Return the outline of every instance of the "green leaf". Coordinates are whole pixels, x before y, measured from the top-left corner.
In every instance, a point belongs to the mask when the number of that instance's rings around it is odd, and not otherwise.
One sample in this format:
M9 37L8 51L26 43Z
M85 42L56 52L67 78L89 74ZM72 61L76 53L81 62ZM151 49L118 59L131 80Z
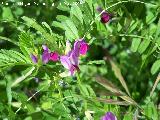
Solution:
M63 22L69 19L69 18L63 15L57 15L56 19L59 21Z
M83 12L84 20L86 25L89 27L90 22L93 20L93 7L92 0L87 0L87 2L86 0L84 4L82 4L82 8L81 9Z
M42 107L44 109L51 109L52 107L52 102L50 101L46 101L48 102L43 102Z
M136 52L140 44L141 40L140 38L133 38L131 47L131 51Z
M132 120L133 116L131 113L126 113L123 119L124 120Z
M35 69L34 65L33 67L31 67L27 68L24 74L23 74L13 82L11 86L13 87L18 84L24 80L29 76L32 74Z
M86 85L82 84L84 85L81 84L80 86L81 90L81 94L86 95L84 96L89 96L89 93L87 89Z
M14 20L12 12L10 8L8 7L3 7L2 19L3 18L5 20L11 21Z
M25 56L20 53L16 51L10 50L6 50L2 49L1 51L0 49L0 69L13 66L18 65L26 65L30 64L30 61L28 59L27 60Z
M64 29L63 25L62 24L62 23L55 21L53 21L52 24L53 27L58 27L56 28Z
M52 35L52 30L49 25L45 22L42 22L42 25L48 29L51 35Z
M70 10L69 6L65 4L62 2L57 6L57 9L64 11L70 11Z
M151 73L154 74L160 70L160 59L156 61L155 61L152 66L151 69Z
M22 32L19 36L19 45L21 50L26 57L30 60L32 60L30 58L30 54L34 52L36 52L35 49L34 42L33 44L33 39L29 33L27 32Z
M158 16L154 14L150 11L148 11L148 13L146 17L146 22L147 24L151 24L157 17Z
M150 40L148 39L144 39L141 43L138 49L138 52L141 54L146 50L150 43Z
M92 0L88 0L85 2L87 5L91 15L93 15L93 1Z
M13 43L13 44L18 46L18 43L17 42L5 37L1 36L0 35L0 40L3 40Z
M74 16L81 22L82 25L83 23L83 15L81 9L76 5L75 5L71 7L71 11L70 14L71 12L71 17Z
M41 33L42 35L43 37L44 35L45 40L49 42L49 44L55 45L53 46L52 47L57 50L58 50L58 46L56 40L58 39L55 39L55 36L53 36L46 32L46 30L33 19L29 18L25 16L22 17L22 18L26 23L28 27L31 27L35 29Z
M145 115L151 119L156 120L158 120L158 112L153 102L151 102L145 106L144 111Z
M139 23L139 21L134 21L134 19L131 23L131 25L129 27L128 33L130 33L134 30L135 30Z
M78 31L76 27L72 21L71 20L67 20L63 23L64 25L66 36L68 39L78 39L79 38Z
M35 112L35 110L33 106L34 105L27 103L29 104L26 104L27 109L29 113L30 114Z

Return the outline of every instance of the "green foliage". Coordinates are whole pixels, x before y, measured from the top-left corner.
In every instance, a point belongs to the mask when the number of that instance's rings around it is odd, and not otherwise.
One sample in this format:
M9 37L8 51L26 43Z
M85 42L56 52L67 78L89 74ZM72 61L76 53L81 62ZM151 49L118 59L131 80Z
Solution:
M153 65L152 64L151 73L154 74L159 71L160 67L160 60L156 60L158 61L155 61Z
M68 38L66 39L78 39L79 38L78 33L78 31L74 24L71 20L66 20L63 25L64 25L65 33L65 34Z
M45 41L47 41L51 44L54 44L54 49L58 49L57 42L56 44L56 39L54 39L54 37L48 33L46 31L42 26L38 24L35 20L24 16L24 17L21 18L26 22L26 23L28 27L31 27L35 29L39 32L40 32L43 37L44 37Z
M10 50L2 50L4 49L0 50L0 65L1 69L2 69L13 66L18 65L29 65L30 63L31 62L27 59L26 58L25 56L20 53L16 51Z
M0 100L0 119L10 119L39 120L43 119L48 120L85 120L100 119L106 112L111 111L116 115L118 120L149 119L158 120L158 114L159 99L158 95L159 85L160 59L160 20L159 1L154 0L148 1L123 1L113 0L109 1L105 0L85 0L84 3L75 5L76 0L64 0L58 1L54 0L55 6L49 7L54 1L48 0L45 6L40 5L45 1L38 0L39 5L23 7L16 6L12 7L8 7L1 5L0 12L0 30L1 34L0 39L0 89L0 96L3 96ZM62 66L60 61L54 62L50 60L46 65L42 61L42 56L43 52L42 45L47 45L50 52L58 52L59 56L65 55L65 45L67 40L71 41L73 49L75 40L82 38L89 44L89 50L87 54L79 58L79 68L74 76L62 77L62 73L68 74L66 69ZM100 21L102 15L95 9L99 6L111 14L109 22L105 24ZM38 63L33 63L31 57L31 53L38 57Z
M144 111L145 115L147 116L151 119L158 120L159 118L158 117L158 113L157 109L154 104L155 103L151 102L149 103L145 106Z
M11 21L15 19L14 18L11 10L9 7L3 7L3 11L2 18L5 20Z
M34 44L33 39L29 33L22 32L20 36L19 37L19 44L20 48L24 55L28 57L30 60L30 54L34 52L35 47Z
M134 38L132 42L131 49L131 51L136 52L137 51L141 41L141 39L135 38Z

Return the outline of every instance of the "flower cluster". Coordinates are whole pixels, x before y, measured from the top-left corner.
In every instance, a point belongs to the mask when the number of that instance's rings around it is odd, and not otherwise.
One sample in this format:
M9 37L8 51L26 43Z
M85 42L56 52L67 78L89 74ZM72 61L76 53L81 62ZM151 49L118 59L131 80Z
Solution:
M71 50L70 47L71 49L70 45L71 45L69 41L67 41L66 46L66 50L65 55L61 56L60 57L61 64L69 71L69 75L72 75L70 76L74 75L75 71L78 70L79 70L79 56L81 55L85 55L87 52L89 47L88 44L83 40L85 39L79 39L81 40L77 40L74 44L74 46Z
M46 45L42 45L43 50L42 57L42 61L45 65L46 64L50 61L54 61L55 62L60 60L61 64L68 70L68 75L71 76L72 76L76 73L74 72L79 70L79 59L80 55L85 55L87 53L89 46L85 41L84 39L78 39L80 40L76 40L74 44L74 46L71 50L71 44L68 40L66 43L66 48L65 55L61 55L61 56L56 52L51 52L47 46ZM38 63L38 57L32 54L31 53L31 58L34 64Z
M56 62L54 61L58 61L59 60L59 56L57 52L50 52L49 48L45 45L42 45L43 50L42 57L42 62L45 64L49 62L50 60ZM35 55L31 54L31 58L33 62L33 63L37 64L38 62L38 57Z

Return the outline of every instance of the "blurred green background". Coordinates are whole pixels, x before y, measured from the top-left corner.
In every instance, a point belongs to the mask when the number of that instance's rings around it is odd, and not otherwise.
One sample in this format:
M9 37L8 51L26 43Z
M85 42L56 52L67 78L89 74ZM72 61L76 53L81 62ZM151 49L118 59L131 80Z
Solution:
M160 7L160 0L150 0L130 2L123 2L119 0L113 0L109 1L105 0L88 0L83 4L79 4L77 9L72 3L76 1L76 0L23 0L5 0L1 2L10 4L8 5L0 4L0 49L13 50L23 53L18 45L20 36L24 32L33 38L33 42L37 51L41 53L41 45L46 44L52 49L54 50L54 46L53 41L44 39L38 30L28 24L22 17L25 16L35 19L37 23L43 27L48 33L50 32L42 22L46 22L51 27L53 40L57 41L60 53L63 53L66 40L74 41L72 34L68 34L66 31L68 30L64 24L66 20L70 19L74 24L77 30L79 38L81 38L85 35L85 40L90 44L89 51L85 57L81 57L79 75L74 77L60 78L56 75L63 71L63 69L59 63L50 63L47 65L42 65L38 70L33 72L14 87L10 85L16 80L27 74L34 65L21 65L10 67L6 69L1 69L0 78L0 119L4 119L47 120L56 120L60 119L65 120L73 119L77 120L82 119L89 120L86 113L87 110L94 111L92 116L96 120L100 119L107 111L111 111L115 113L119 120L123 119L128 120L135 118L140 119L159 120L160 104L160 83L156 84L156 88L152 96L150 96L152 88L156 80L159 81L160 79L158 75L160 70ZM126 90L123 83L121 83L124 79L130 92L130 96L138 105L138 106L131 104L127 99L122 107L118 102L122 100L118 95L113 92L115 87L124 92ZM113 15L113 18L106 24L101 23L96 10L96 6L101 6L103 9L108 8L113 5L116 5L107 10ZM19 2L23 2L23 6L16 5ZM64 2L68 2L72 5L67 6ZM103 82L108 80L113 86L108 83ZM112 89L106 89L106 86L110 86ZM25 6L27 3L31 3L31 5ZM90 26L91 21L95 22ZM44 7L43 3L47 3ZM29 52L32 51L30 47ZM82 82L80 84L78 79ZM83 17L80 18L82 13ZM31 100L28 98L33 97ZM70 30L74 33L75 31Z

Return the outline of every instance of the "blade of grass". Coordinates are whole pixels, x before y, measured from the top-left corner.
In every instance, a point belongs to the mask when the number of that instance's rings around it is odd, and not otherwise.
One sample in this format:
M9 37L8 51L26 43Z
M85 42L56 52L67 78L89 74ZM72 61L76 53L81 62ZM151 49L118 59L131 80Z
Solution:
M108 90L115 94L115 95L120 96L124 95L125 94L121 91L117 89L119 88L115 88L117 87L111 83L111 82L104 78L100 76L96 76L96 81L103 86Z
M112 67L112 71L113 70L116 77L117 77L124 88L129 96L130 96L130 93L126 83L122 75L121 71L115 63L110 59L109 60Z
M125 101L119 101L111 99L107 99L97 98L98 101L103 102L109 104L118 105L122 105L127 106L131 104Z
M12 83L11 87L13 87L22 81L30 75L32 74L32 73L35 69L35 67L33 67L24 75L23 75L17 79L16 78L15 82Z
M124 93L120 90L114 85L106 79L100 76L97 76L96 79L97 82L103 86L108 90L114 93L119 95L120 98L124 100L130 104L134 105L138 107L139 107L137 103L131 98L128 96L124 94L126 93Z
M150 97L152 97L155 90L160 80L160 72L159 75L158 75L154 84L150 93Z

